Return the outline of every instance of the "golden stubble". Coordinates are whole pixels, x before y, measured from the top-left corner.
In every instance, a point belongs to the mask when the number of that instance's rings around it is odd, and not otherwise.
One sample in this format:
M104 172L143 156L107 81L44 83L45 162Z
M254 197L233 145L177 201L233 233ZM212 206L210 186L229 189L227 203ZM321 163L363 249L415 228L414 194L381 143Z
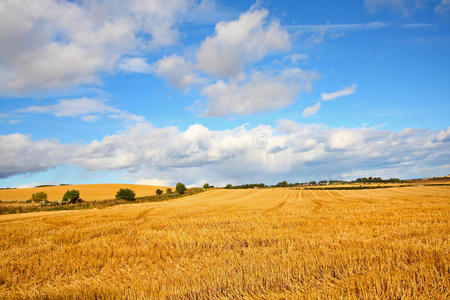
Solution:
M287 189L212 190L192 196L165 202L115 206L110 208L81 211L51 212L0 216L0 298L50 298L215 299L238 298L242 299L361 298L449 299L449 287L450 186L420 186L372 190L309 190Z

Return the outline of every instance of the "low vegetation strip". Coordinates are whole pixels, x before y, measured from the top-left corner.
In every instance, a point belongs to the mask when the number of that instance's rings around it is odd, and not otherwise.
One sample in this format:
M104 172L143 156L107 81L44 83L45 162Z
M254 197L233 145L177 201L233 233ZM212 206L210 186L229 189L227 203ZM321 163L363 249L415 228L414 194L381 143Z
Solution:
M331 186L323 187L306 187L302 189L309 190L356 190L375 189L389 188L406 187L411 187L414 185L398 185L374 186L370 186L367 185L363 186L345 186L335 187Z
M100 201L93 201L70 204L62 205L56 205L51 203L43 205L0 205L0 215L5 214L12 214L45 211L75 210L98 208L98 209L112 206L122 204L128 204L152 202L156 202L165 201L182 197L187 196L193 195L205 191L200 188L194 188L190 189L187 189L184 194L174 193L159 195L154 195L141 197L137 197L134 201L130 201L119 199L111 199Z

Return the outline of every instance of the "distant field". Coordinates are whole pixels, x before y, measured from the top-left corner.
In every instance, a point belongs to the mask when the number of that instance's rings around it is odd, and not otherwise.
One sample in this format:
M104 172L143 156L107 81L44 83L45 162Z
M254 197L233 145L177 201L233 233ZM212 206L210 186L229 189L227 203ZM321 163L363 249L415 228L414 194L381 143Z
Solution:
M80 196L83 200L88 201L111 199L115 197L116 192L121 188L130 188L135 192L137 197L140 197L150 195L154 195L157 189L159 188L165 191L167 187L143 185L127 184L85 184L81 185L56 186L46 187L32 188L6 189L0 190L0 200L5 201L24 201L30 199L33 193L40 192L46 192L48 196L48 201L60 201L67 190L75 189L80 191Z
M355 189L360 187L363 188L369 188L400 187L411 186L432 185L450 185L450 180L433 180L425 181L418 181L420 182L415 181L399 183L359 183L339 184L321 185L302 187L297 187L300 188L316 189L331 188L329 189L336 188L350 188Z
M290 299L307 298L342 299L448 299L450 282L450 186L418 186L365 190L302 190L288 189L211 190L192 196L164 202L117 206L101 209L74 211L45 212L0 216L0 298L44 298L189 299Z

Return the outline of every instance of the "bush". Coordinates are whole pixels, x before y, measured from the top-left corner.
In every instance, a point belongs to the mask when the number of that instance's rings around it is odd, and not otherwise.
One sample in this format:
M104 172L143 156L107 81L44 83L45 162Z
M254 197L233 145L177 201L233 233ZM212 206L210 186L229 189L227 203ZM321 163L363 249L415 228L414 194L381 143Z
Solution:
M37 192L32 195L31 201L33 202L48 201L48 197L46 192Z
M208 189L210 187L208 183L205 183L203 186L204 189Z
M157 196L158 195L162 195L163 191L158 188L156 191Z
M172 189L171 188L167 188L166 193L167 194L171 194L172 193Z
M180 194L184 194L186 190L186 188L184 184L179 182L179 183L176 184L176 191Z
M131 189L125 188L121 188L116 194L115 198L119 200L120 199L130 201L134 201L135 199L135 193Z
M75 203L80 202L80 194L78 190L68 190L64 195L61 202L64 204L71 203Z

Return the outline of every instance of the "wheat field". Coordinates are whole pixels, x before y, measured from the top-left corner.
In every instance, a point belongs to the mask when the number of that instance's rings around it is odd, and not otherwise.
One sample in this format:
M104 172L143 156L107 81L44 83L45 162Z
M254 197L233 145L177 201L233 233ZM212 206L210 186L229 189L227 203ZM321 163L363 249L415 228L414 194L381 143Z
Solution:
M48 196L48 201L60 201L67 190L79 190L81 198L85 201L90 201L110 199L114 199L117 191L121 188L130 188L136 193L136 197L141 197L155 194L156 190L159 188L165 191L167 187L145 185L129 184L82 184L80 185L52 186L31 188L5 189L0 189L0 200L5 201L25 201L31 199L32 194L38 192L46 192Z
M450 243L450 186L416 186L370 190L310 190L292 189L212 190L195 195L165 202L125 205L93 210L46 212L0 216L0 298L73 299L85 298L150 299L308 299L322 298L379 299L449 299Z

